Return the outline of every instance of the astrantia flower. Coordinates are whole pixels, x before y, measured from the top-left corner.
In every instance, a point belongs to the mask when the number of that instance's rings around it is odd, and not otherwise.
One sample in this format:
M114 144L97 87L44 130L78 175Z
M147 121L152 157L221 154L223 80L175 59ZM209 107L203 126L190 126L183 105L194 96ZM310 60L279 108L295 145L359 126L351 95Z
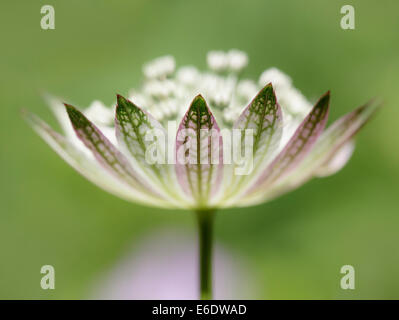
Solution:
M194 208L247 206L263 202L298 187L313 177L330 175L341 169L351 156L354 147L353 137L374 112L375 105L367 104L342 117L325 130L329 106L329 92L323 95L313 107L299 91L293 87L291 79L275 67L264 71L257 82L247 79L240 79L239 73L247 63L247 57L243 52L232 50L226 53L219 51L209 53L207 59L210 70L202 72L191 66L185 66L175 70L175 60L170 56L159 58L144 66L145 79L142 88L130 92L130 101L118 95L116 110L96 101L82 112L68 104L64 105L53 97L48 100L64 131L62 136L32 114L29 118L36 131L73 167L88 179L102 188L123 198L136 202L168 208ZM153 128L165 133L175 130L173 140L183 128L191 128L197 132L206 129L239 129L243 134L240 153L245 154L245 130L253 129L252 158L251 171L247 174L237 175L238 163L223 163L222 145L231 141L220 142L215 150L210 139L204 139L188 151L201 161L193 164L149 164L145 156L155 144L145 136ZM164 145L158 144L158 151L170 159L176 151L170 138ZM212 154L220 154L220 164L205 164ZM201 153L206 147L210 151L206 158L201 160ZM172 120L179 121L175 128L170 124ZM201 117L201 123L196 122L196 117ZM187 142L179 140L177 146Z
M159 58L143 67L145 78L142 87L132 91L127 99L118 94L115 109L107 107L95 100L89 108L81 111L52 97L48 98L50 104L65 133L59 134L34 115L27 116L34 128L60 156L85 177L100 187L122 198L152 206L168 208L188 208L200 212L201 264L201 279L205 279L201 287L203 292L209 293L209 267L211 223L211 215L202 213L218 208L247 206L262 203L298 187L314 177L325 176L335 173L344 166L352 154L354 146L353 137L376 110L376 104L369 103L356 109L342 117L325 130L329 108L330 92L325 93L313 106L293 85L291 78L275 68L264 71L257 82L249 79L243 79L238 75L248 62L246 54L237 50L227 52L217 51L209 53L207 59L209 70L202 72L192 66L186 66L175 69L175 60L170 56Z

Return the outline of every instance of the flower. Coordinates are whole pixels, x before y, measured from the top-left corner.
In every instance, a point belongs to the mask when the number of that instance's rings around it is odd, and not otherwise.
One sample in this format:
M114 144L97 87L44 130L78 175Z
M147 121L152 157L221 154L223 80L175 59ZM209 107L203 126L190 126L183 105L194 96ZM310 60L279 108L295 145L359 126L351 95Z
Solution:
M181 67L177 70L172 56L160 57L144 66L145 80L140 90L132 90L128 99L117 94L116 108L112 109L97 101L81 112L70 104L62 104L59 99L48 96L48 101L63 130L63 134L58 133L35 115L27 113L27 117L35 130L61 157L86 178L107 191L125 199L147 205L168 208L186 208L200 210L211 208L240 207L262 203L298 187L314 177L322 177L335 173L347 163L354 149L353 137L376 110L379 105L370 102L341 117L325 130L329 109L330 92L325 93L313 106L292 84L290 77L274 67L264 71L257 82L249 79L243 79L238 75L248 62L248 55L235 49L228 52L212 51L207 55L209 70L202 72L192 66ZM213 132L202 137L202 131ZM249 159L241 159L242 154L247 155ZM233 138L238 131L239 138Z

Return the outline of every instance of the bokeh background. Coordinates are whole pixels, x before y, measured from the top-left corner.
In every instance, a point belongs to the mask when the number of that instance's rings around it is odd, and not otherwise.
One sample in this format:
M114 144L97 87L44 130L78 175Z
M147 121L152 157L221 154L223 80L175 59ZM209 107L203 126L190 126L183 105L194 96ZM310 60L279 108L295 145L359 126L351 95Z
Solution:
M264 69L275 65L293 77L295 86L313 100L330 88L332 95L331 121L376 96L385 100L384 107L359 135L355 154L347 166L335 176L312 181L303 187L272 202L251 208L226 210L217 214L216 239L218 244L245 267L243 273L250 276L255 287L246 297L260 299L334 299L368 299L399 298L399 196L399 80L399 1L389 1L293 1L213 0L191 1L107 1L103 0L81 1L20 1L2 0L0 7L0 105L0 171L0 298L45 299L90 298L102 275L113 269L129 250L150 234L169 227L194 236L196 222L190 212L153 209L125 202L98 189L78 175L41 140L21 118L19 111L23 106L54 123L39 93L47 91L85 108L95 98L109 105L115 100L115 93L127 94L128 90L140 84L142 64L165 53L175 55L178 65L193 64L204 69L206 52L213 49L237 48L248 52L250 63L244 75L257 78ZM344 291L340 287L340 267L347 263L356 268L356 289ZM40 267L46 264L54 265L56 272L56 290L40 289ZM340 9L345 3L355 6L356 30L340 29ZM45 3L55 7L55 30L40 29L40 9Z

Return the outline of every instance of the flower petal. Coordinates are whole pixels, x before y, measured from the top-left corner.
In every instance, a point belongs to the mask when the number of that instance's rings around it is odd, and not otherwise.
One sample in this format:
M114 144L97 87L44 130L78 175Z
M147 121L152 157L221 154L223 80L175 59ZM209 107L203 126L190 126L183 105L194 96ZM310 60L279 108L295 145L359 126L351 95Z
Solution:
M165 148L167 144L167 135L166 131L160 123L153 118L150 114L136 106L135 104L119 95L117 97L117 103L115 123L117 140L123 151L126 150L125 154L130 155L129 159L134 162L134 168L140 168L144 177L150 180L157 191L173 199L183 200L179 192L180 186L175 184L176 178L173 165L167 164Z
M261 175L254 186L247 193L256 192L263 189L265 185L269 185L278 179L284 176L297 167L303 158L309 153L324 129L325 127L328 116L330 93L326 92L319 100L308 115L303 121L296 131L294 135L280 153L266 169Z
M65 104L65 106L71 122L79 139L85 144L87 148L91 150L94 156L103 167L105 168L117 178L129 184L142 191L152 193L155 195L158 194L147 185L140 177L130 164L124 155L119 151L116 148L101 132L96 126L92 123L79 111L71 105Z
M353 144L354 135L364 126L380 107L380 103L372 101L364 105L345 115L333 123L320 137L312 150L303 160L299 166L288 175L278 180L271 186L263 190L263 192L255 197L251 196L241 202L244 205L250 205L269 200L294 189L305 183L312 178L316 176L324 176L335 173L347 163L353 150Z
M172 207L170 204L148 193L145 193L117 179L102 168L93 157L89 157L63 136L56 132L48 125L35 115L25 112L25 117L36 132L49 144L52 149L72 167L83 176L94 184L106 191L123 199L134 202L166 208Z
M199 95L194 98L179 126L176 138L176 171L178 180L186 194L193 198L196 202L198 206L207 206L211 204L213 199L219 190L223 173L223 152L222 139L219 128L203 97Z
M349 141L336 150L336 153L332 155L330 159L327 159L325 163L315 170L314 175L318 177L326 177L331 175L337 172L343 168L349 160L354 152L355 146L355 142L352 140Z
M233 150L240 155L245 155L240 164L235 161L230 165L225 166L225 170L230 170L224 178L230 178L226 184L225 198L232 198L232 194L245 192L252 182L259 178L258 174L271 162L278 148L282 135L282 114L281 109L277 102L275 94L272 85L268 84L259 92L251 102L243 111L232 128L235 133L237 129L241 134L239 139L234 139L235 148Z
M333 123L322 135L312 150L293 174L290 179L295 179L297 185L303 183L315 175L324 176L334 173L343 167L350 157L352 149L354 135L360 130L376 111L380 105L372 101L364 105L345 115Z

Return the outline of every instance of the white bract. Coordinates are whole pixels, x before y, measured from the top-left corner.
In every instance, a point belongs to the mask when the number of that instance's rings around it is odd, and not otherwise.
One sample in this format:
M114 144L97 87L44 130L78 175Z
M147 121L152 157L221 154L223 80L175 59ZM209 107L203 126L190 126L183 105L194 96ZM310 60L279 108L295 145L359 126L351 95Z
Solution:
M118 95L116 106L109 108L99 101L95 101L81 112L69 104L63 104L56 98L46 97L63 130L63 134L57 133L35 115L28 114L28 118L35 129L60 156L85 177L100 187L122 198L152 206L176 208L205 209L254 205L272 199L301 185L312 178L330 175L342 168L349 159L354 149L353 137L375 111L377 106L371 102L358 108L342 117L325 130L329 107L329 92L325 93L313 106L293 85L291 78L275 67L262 72L258 81L240 78L240 72L248 63L247 54L237 50L224 51L211 51L207 57L209 70L201 71L191 65L177 68L173 57L169 56L159 58L145 65L143 69L145 78L141 87L130 92L128 99ZM155 159L165 157L172 161L183 147L183 153L198 162L183 163L170 161L164 164L147 160L150 153ZM249 149L251 161L245 168L240 167L240 156L248 153ZM198 135L205 130L220 133L215 140L210 137ZM235 154L222 153L223 148L232 144L234 150L242 151ZM238 140L230 139L236 132L240 133ZM249 131L253 134L252 143L248 142ZM172 132L173 138L164 139L168 133ZM250 174L239 174L243 170ZM150 132L153 139L147 139ZM188 131L187 137L181 135ZM230 156L233 161L227 161Z

